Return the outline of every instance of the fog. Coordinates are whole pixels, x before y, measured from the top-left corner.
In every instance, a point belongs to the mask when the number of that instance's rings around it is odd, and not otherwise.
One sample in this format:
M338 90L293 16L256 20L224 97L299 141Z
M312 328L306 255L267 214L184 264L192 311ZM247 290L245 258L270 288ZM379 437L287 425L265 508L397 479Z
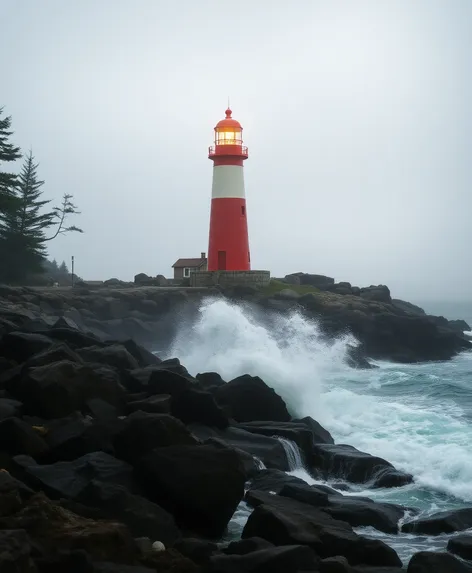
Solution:
M234 117L242 123L250 155L245 170L252 268L269 269L275 277L298 271L326 274L357 285L388 284L394 296L415 300L472 299L470 138L472 133L472 2L468 0L238 0L79 0L0 0L0 103L13 120L14 142L35 154L46 196L58 202L64 192L73 194L82 214L73 220L85 233L62 236L51 245L50 256L68 262L74 254L77 274L90 281L115 277L130 281L137 272L172 276L172 264L180 257L196 257L207 249L212 167L207 155L216 122L223 118L229 95Z

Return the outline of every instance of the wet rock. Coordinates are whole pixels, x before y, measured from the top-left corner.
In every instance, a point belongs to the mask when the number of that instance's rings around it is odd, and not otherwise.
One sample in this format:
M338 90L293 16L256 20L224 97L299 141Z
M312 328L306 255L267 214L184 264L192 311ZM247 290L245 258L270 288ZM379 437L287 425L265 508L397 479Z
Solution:
M279 494L284 487L290 485L294 485L303 487L307 486L306 482L300 478L296 477L278 469L265 469L258 472L251 480L249 484L248 491L256 491L273 492ZM316 491L323 495L323 500L327 500L327 495L335 495L337 494L336 490L324 485L319 485L315 486L310 486L313 492Z
M60 551L71 551L77 549L83 549L95 559L131 563L135 561L137 550L134 540L124 525L112 522L96 521L83 518L63 508L47 499L45 495L41 493L31 497L25 505L16 515L0 518L0 528L24 529L42 555L46 557L56 554Z
M76 499L92 480L97 480L122 485L133 492L138 490L134 478L132 466L103 452L94 452L83 456L73 461L59 462L48 465L35 464L33 459L22 456L15 456L14 461L23 469L27 484L34 488L40 488L54 498L61 498Z
M135 463L142 457L157 448L174 445L195 445L197 442L182 422L171 416L166 414L153 414L139 411L130 415L126 420L123 428L116 437L114 443L117 456L131 463Z
M34 492L24 484L9 474L7 471L0 471L0 517L7 516L17 512L22 506L24 502L32 496Z
M320 566L319 573L353 573L353 568L349 564L346 558L339 556L324 559L320 562Z
M56 362L65 360L82 364L83 361L79 354L70 348L64 343L56 342L44 350L34 355L27 360L26 365L30 367L44 366Z
M289 467L285 451L279 440L261 435L256 435L236 427L229 427L224 430L217 429L195 424L191 424L187 427L196 437L202 440L206 440L210 438L217 438L237 449L248 453L262 461L266 467L288 471Z
M256 551L273 547L273 544L263 538L257 537L247 538L232 542L224 549L223 548L223 553L230 555L244 555Z
M139 366L138 362L128 351L122 344L114 344L107 346L94 346L82 348L77 351L85 362L98 363L105 364L116 368L121 371L137 369Z
M415 554L411 559L408 566L407 573L472 573L472 566L465 563L459 560L453 556L447 553L429 552L424 551Z
M23 454L37 458L45 455L48 450L48 445L34 428L19 418L13 417L0 421L0 449L12 455Z
M320 508L334 518L345 521L354 527L370 526L382 532L395 534L399 532L398 521L404 517L405 511L402 507L393 504L383 503L378 503L366 498L360 498L338 495L329 495L319 490L316 486L300 485L285 485L280 492L280 495Z
M157 366L163 361L151 352L142 346L138 345L133 339L129 339L122 342L123 345L126 349L135 359L138 363L138 367L142 368L150 366Z
M228 407L232 417L238 422L265 421L274 421L289 422L291 418L287 410L285 403L280 396L262 380L258 377L253 377L246 374L235 379L220 387L215 393L215 397L220 404Z
M26 531L22 529L14 529L0 531L0 571L7 573L37 573L37 569L31 557L32 547Z
M133 494L122 486L93 480L82 490L78 497L78 501L90 507L99 509L106 518L124 523L135 537L148 537L154 540L160 540L167 546L171 546L181 535L173 516L159 506L141 496Z
M301 423L305 425L309 428L312 433L313 437L313 444L335 444L334 440L331 435L330 432L323 427L316 421L312 418L308 416L300 419L294 419L293 422L297 423Z
M300 571L317 571L319 560L314 551L305 545L289 545L282 547L271 547L254 551L250 553L242 555L216 555L212 556L207 569L208 573L232 573L237 572L265 573L269 571L272 573L297 573Z
M206 372L202 373L198 373L196 377L201 387L205 390L212 392L227 383L222 379L221 375L215 372Z
M218 551L218 547L216 543L202 539L196 538L182 538L174 543L174 548L184 556L188 558L195 563L199 565L206 565L209 561L212 554Z
M271 437L279 436L294 442L298 447L302 456L306 460L310 458L314 437L310 429L304 423L290 422L275 422L267 421L265 422L248 422L236 426L246 431Z
M294 500L276 495L260 492L251 492L251 501L256 507L247 522L242 534L243 538L256 536L260 536L277 545L304 544L310 546L322 558L338 556L345 556L351 565L367 564L372 565L401 567L402 563L394 550L381 541L364 538L354 533L350 525L345 522L334 519L325 512Z
M187 388L172 400L171 405L171 411L174 416L186 424L199 423L214 427L221 429L225 429L229 424L228 418L220 406L218 406L212 394L208 392L202 391L192 388Z
M120 384L118 374L114 371L107 367L93 368L66 360L38 367L30 368L22 378L21 383L17 390L17 397L22 401L29 412L45 418L58 418L65 417L75 411L83 409L90 398L101 398L121 410L124 399L124 391Z
M155 449L141 460L136 467L138 477L143 486L148 497L172 513L181 527L186 527L210 536L221 536L243 496L246 477L241 461L237 453L229 449L216 448L208 445L182 445Z
M161 413L170 414L172 407L172 397L168 394L163 394L161 395L153 395L129 402L127 405L128 412L134 412L139 410L150 413Z
M441 512L433 514L429 517L415 520L403 524L402 528L402 532L432 535L439 535L442 533L452 533L465 530L472 527L472 508L465 508L461 509Z
M52 346L53 342L48 336L37 333L33 333L13 331L4 335L0 342L0 356L13 360L18 363L26 362L30 357Z
M226 449L230 449L237 453L238 457L239 457L244 469L244 471L248 479L258 474L260 470L260 463L250 454L246 452L228 444L222 440L218 438L211 438L203 441L204 444L209 445L220 448Z
M468 560L472 560L472 535L468 534L459 535L450 539L448 542L447 549L450 552L455 554L464 559Z
M382 487L396 487L410 483L414 480L410 474L406 474L395 469L393 465L383 459L358 450L352 446L344 445L316 444L313 449L312 466L325 476L341 478L354 483L366 483L371 482L374 487L380 483ZM376 482L377 477L381 478L380 482Z

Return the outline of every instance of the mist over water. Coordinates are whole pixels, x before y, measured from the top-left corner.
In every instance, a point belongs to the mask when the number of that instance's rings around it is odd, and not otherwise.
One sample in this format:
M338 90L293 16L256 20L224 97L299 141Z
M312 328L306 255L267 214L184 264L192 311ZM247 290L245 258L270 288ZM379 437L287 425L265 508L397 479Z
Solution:
M311 415L331 432L337 443L347 443L372 454L383 457L399 468L414 475L415 483L402 488L365 490L360 486L353 488L352 494L362 494L378 501L386 501L419 508L425 515L439 510L472 505L472 353L463 354L449 362L414 365L401 365L385 362L377 363L378 368L371 370L353 370L344 361L348 347L357 343L350 335L329 343L324 340L316 323L296 313L286 316L266 316L252 308L217 299L203 304L194 323L181 328L169 351L169 355L177 356L193 375L206 371L217 371L227 381L246 373L260 377L283 397L292 415L297 416ZM383 538L396 549L404 560L419 548L445 548L447 536L419 540L412 535L388 536L372 531L367 534ZM312 484L314 479L302 468L293 468L291 472Z

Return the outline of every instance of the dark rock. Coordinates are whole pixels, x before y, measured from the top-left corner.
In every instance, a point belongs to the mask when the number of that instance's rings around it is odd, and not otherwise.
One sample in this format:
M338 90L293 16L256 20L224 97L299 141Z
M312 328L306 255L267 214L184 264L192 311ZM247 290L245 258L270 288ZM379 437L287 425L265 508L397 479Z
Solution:
M64 342L73 349L77 350L83 348L98 345L106 345L96 337L72 328L60 327L62 328L52 328L47 330L47 335L53 339L60 342Z
M22 529L14 529L0 531L0 571L7 573L37 573L37 569L31 557L32 547L26 531Z
M203 441L204 444L209 445L220 448L228 448L236 452L239 457L243 467L246 475L248 479L258 474L261 467L260 463L250 454L238 448L231 446L222 440L218 438L210 438Z
M380 285L376 286L372 286L361 288L360 293L361 297L371 301L375 301L387 303L391 303L392 301L389 288L384 285Z
M374 487L397 487L411 483L413 479L411 475L402 473L395 469L393 465L383 459L358 450L352 446L344 445L316 444L313 449L312 463L314 468L322 472L325 476L341 478L354 483L364 483L371 482Z
M326 289L332 285L334 285L334 278L321 275L311 274L299 272L297 273L293 273L289 275L286 275L284 281L290 284L308 285L313 286L322 290Z
M199 565L206 565L209 561L212 554L218 551L218 547L217 544L207 540L195 538L183 538L176 541L174 545L174 548L186 557L190 559L195 563Z
M9 474L7 471L0 471L0 517L7 516L17 512L22 506L24 502L32 496L34 492L24 484Z
M413 555L408 566L407 573L472 573L472 566L460 561L450 554L444 553L422 551Z
M307 486L306 482L300 478L288 474L284 471L276 469L265 469L257 473L251 480L249 486L249 491L255 490L259 491L272 492L279 494L282 489L288 485L298 485L302 487ZM337 494L336 490L324 485L319 485L315 486L309 486L313 491L317 491L327 497L329 495L335 495Z
M208 392L202 391L192 388L188 388L173 399L171 403L171 411L174 416L186 424L199 423L214 427L221 429L225 429L229 424L228 418L220 406L218 406L212 394Z
M172 407L172 397L168 394L161 395L155 395L132 401L127 403L127 408L130 413L140 410L144 412L153 413L161 413L170 414Z
M22 363L35 354L39 353L52 346L53 342L49 337L42 334L14 331L4 335L0 342L0 356Z
M126 349L135 359L138 363L138 367L142 368L150 366L156 366L160 364L162 360L145 348L139 345L132 339L130 339L123 341L123 345Z
M307 425L301 422L275 422L268 421L264 422L249 422L237 425L237 427L252 433L273 437L282 437L295 443L305 460L310 459L312 447L314 440L313 434Z
M155 573L157 569L151 568L153 569L140 565L126 565L118 564L110 562L99 562L94 564L93 573ZM166 570L162 570L162 572L167 571L171 571L168 569Z
M36 564L38 567L40 573L96 573L93 561L90 555L86 552L82 550L74 550L72 551L60 551L56 554L51 556L36 558ZM120 563L117 567L124 567Z
M23 406L22 403L16 400L4 398L0 398L0 420L3 420L7 418L14 417L19 415Z
M316 486L300 485L284 485L280 493L280 495L320 508L334 518L345 521L354 527L369 526L386 533L397 534L399 529L398 524L400 519L404 517L405 511L402 507L393 504L383 503L377 503L369 499L338 495L329 495L319 490Z
M164 447L174 445L195 445L197 442L186 427L178 419L166 414L155 414L139 411L128 416L123 428L115 438L115 449L117 456L131 463L135 463L142 457L156 448Z
M113 421L117 419L119 413L117 409L106 401L99 398L93 398L86 401L86 410L92 417L101 422L106 422Z
M313 435L313 444L335 444L334 440L331 435L330 432L323 427L316 421L312 418L308 416L300 419L294 419L293 422L298 423L302 423L309 428Z
M442 533L452 533L465 530L472 527L472 508L465 508L455 510L439 512L434 514L429 517L419 519L403 524L402 528L402 532L432 535L439 535Z
M72 513L47 499L45 495L41 493L31 497L25 505L17 514L0 519L0 528L25 529L37 549L45 557L56 555L61 551L72 551L78 549L84 549L93 558L97 560L111 560L116 562L133 563L137 555L137 547L128 530L121 524L111 522L95 521L83 518Z
M325 559L320 562L320 566L319 573L353 573L353 568L349 564L345 557L337 556Z
M243 531L242 538L260 536L277 545L305 544L311 547L322 558L332 557L340 555L346 557L351 565L363 564L401 567L401 562L394 550L379 540L368 539L357 535L346 522L336 520L323 511L288 498L261 492L257 492L259 504L250 516ZM252 503L256 500L253 492Z
M0 421L0 450L4 450L11 455L24 454L37 458L43 456L48 450L48 446L38 432L31 426L19 418L12 417Z
M62 316L54 323L53 327L56 328L67 328L72 329L79 330L79 328L77 324L74 320L69 317Z
M54 463L58 461L71 461L90 453L100 451L113 455L114 451L113 442L113 437L121 425L121 421L116 420L116 425L86 420L81 415L72 415L65 418L54 420L46 425L45 441L49 447L49 451L44 454L41 458L42 463Z
M471 327L470 326L466 321L462 320L449 320L448 322L448 326L455 331L459 333L469 332L471 331Z
M138 362L128 351L122 344L114 344L109 346L95 346L82 348L77 351L85 362L98 363L109 365L121 371L137 369L139 366Z
M287 457L284 449L279 440L261 435L256 435L236 427L229 427L224 430L220 430L201 425L191 424L187 427L195 436L201 440L206 440L210 438L216 438L239 450L246 452L257 458L267 467L288 471L289 467Z
M420 307L409 302L398 299L392 299L392 305L406 313L420 315L426 315L425 311Z
M246 374L235 379L220 387L215 393L216 399L220 404L228 407L234 419L239 422L264 421L277 421L288 422L291 418L287 410L285 403L279 395L258 377L253 377Z
M228 555L244 555L256 551L263 549L267 549L274 546L273 544L266 540L257 536L252 538L247 538L232 542L222 551Z
M459 535L452 538L448 541L447 550L450 552L455 554L464 559L468 560L472 560L472 535L468 534L462 534L464 535Z
M152 540L159 540L167 547L173 545L176 540L180 538L180 532L175 523L173 516L157 505L141 496L133 494L124 487L119 485L93 480L83 489L78 497L78 501L93 508L98 508L109 519L124 523L135 537L148 537Z
M226 383L218 373L214 372L206 372L197 374L196 378L200 384L202 388L208 391L213 391L226 384Z
M150 372L147 385L143 385L142 389L145 389L151 393L156 394L168 394L175 398L177 397L190 387L190 381L179 373L163 367L158 368L154 367ZM161 366L165 366L163 362ZM132 372L131 375L136 374Z
M82 410L85 406L87 401L92 398L100 398L121 409L124 398L124 392L119 382L118 374L108 367L94 368L69 361L62 361L28 369L22 379L19 388L17 397L23 402L28 411L45 418L59 418L64 417L77 410Z
M59 342L55 342L55 343L41 352L34 355L27 360L26 365L29 367L33 367L44 366L56 362L66 360L80 364L84 363L79 354L68 347L65 343Z
M15 456L14 460L23 470L28 484L35 489L40 488L53 498L59 498L76 499L92 480L97 480L122 485L134 493L138 489L135 483L132 466L103 452L95 452L83 456L73 461L59 462L48 465L42 465L34 464L32 459L25 456Z
M146 491L148 497L168 510L175 516L179 524L211 536L218 536L222 534L243 496L246 477L239 457L236 452L207 445L188 446L182 445L156 449L141 460L137 466L137 474Z
M294 545L296 544L282 547L273 547L262 549L243 555L215 555L210 558L210 562L207 569L208 573L233 573L237 572L264 573L297 573L300 571L316 571L318 568L319 560L314 551L305 545Z

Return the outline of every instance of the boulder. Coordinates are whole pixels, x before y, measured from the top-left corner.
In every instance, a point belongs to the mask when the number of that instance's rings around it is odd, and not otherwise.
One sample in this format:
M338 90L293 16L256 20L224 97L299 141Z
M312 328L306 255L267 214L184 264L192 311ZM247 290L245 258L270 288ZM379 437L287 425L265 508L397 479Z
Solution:
M472 560L472 534L464 534L453 537L448 541L447 550L450 552L455 554L464 559L468 560Z
M23 406L22 403L16 400L5 398L0 398L0 421L8 418L18 416L21 412Z
M368 299L366 300L388 303L390 304L392 301L389 288L385 285L372 286L361 288L360 293L361 298Z
M49 337L44 334L14 331L6 334L0 341L0 356L13 360L18 363L22 363L26 361L32 356L52 346L53 342Z
M243 375L229 382L216 390L215 395L218 402L222 405L227 407L230 412L232 417L238 422L267 421L274 421L289 422L291 418L285 403L281 397L260 378L247 375Z
M302 486L307 486L306 482L300 478L277 469L264 469L260 471L253 477L248 485L248 492L255 491L273 492L279 494L285 486L292 485ZM341 495L333 489L328 486L322 485L318 485L314 486L309 486L312 491L317 491L324 495L323 499L327 501L327 495Z
M77 498L80 503L93 508L99 509L106 518L123 523L129 528L134 537L145 537L163 542L166 547L171 546L181 535L173 516L156 504L141 496L129 492L125 487L111 483L92 480L81 492Z
M312 467L320 472L322 476L341 478L354 483L369 483L373 487L399 487L411 483L413 479L412 475L397 471L393 465L383 459L358 450L352 446L346 445L316 444L313 449Z
M214 537L221 536L243 496L246 476L238 454L230 449L217 448L209 445L181 445L155 449L141 460L136 466L137 475L145 490L148 498L157 503L172 513L180 526Z
M355 527L366 527L370 526L380 531L390 534L398 534L399 527L398 523L405 516L405 509L397 505L385 503L377 503L369 499L349 496L343 496L339 494L331 495L321 491L315 486L296 484L288 484L281 489L280 495L320 508L334 518L344 521Z
M258 537L250 538L243 539L229 543L227 547L222 550L224 554L231 555L243 555L264 549L274 547L274 545L268 541L262 538Z
M172 409L172 397L168 394L163 394L159 395L154 395L142 397L139 399L128 402L127 407L128 412L131 413L140 410L143 412L154 413L159 413L170 414Z
M7 452L11 455L24 454L38 459L48 451L48 445L35 429L24 421L16 417L12 417L0 421L0 450Z
M113 344L108 346L94 346L82 348L77 351L85 362L99 363L108 365L118 369L119 371L137 369L139 365L138 361L130 354L124 345L118 344Z
M114 443L117 456L131 463L135 463L142 457L156 448L174 445L195 445L197 441L183 424L182 422L167 414L159 414L137 411L130 415L126 420L123 428L116 436Z
M472 527L472 508L464 508L455 510L439 512L427 517L404 523L402 527L402 532L432 535L439 535L443 533L451 533L466 530Z
M312 418L308 416L300 419L293 419L293 422L298 423L302 423L307 426L312 433L313 437L313 444L335 444L334 440L331 435L330 432L323 427L316 421Z
M445 553L423 551L413 555L408 565L407 573L472 573L472 566L461 561L449 554Z
M272 547L260 549L243 555L215 555L211 557L207 569L208 573L231 573L240 572L263 573L297 573L301 571L314 571L318 570L319 560L314 551L305 545L289 545L282 547Z
M16 392L18 398L22 401L29 412L45 418L61 418L85 407L87 400L94 398L100 398L121 409L124 401L124 391L120 384L118 373L106 366L92 368L88 365L77 364L68 360L64 360L42 366L30 368L26 371Z
M196 377L201 387L205 390L210 391L214 391L226 383L218 373L214 372L206 372L202 373L198 373Z
M5 470L0 472L0 517L4 517L15 513L20 510L24 502L34 494L34 491L12 476Z
M236 427L229 427L224 430L220 430L197 424L191 424L187 427L195 436L201 440L207 440L211 438L215 438L220 440L232 447L252 455L262 462L265 467L274 468L286 471L290 469L285 451L280 441L274 438L254 434Z
M218 406L213 395L210 393L189 387L171 400L171 414L186 424L199 423L207 426L221 429L225 429L229 424L228 417L220 406Z
M212 554L218 552L218 548L217 544L204 539L194 538L183 538L176 541L173 547L181 553L181 554L190 559L195 563L199 565L207 565Z
M0 531L0 571L7 573L37 573L37 569L34 563L31 555L32 551L31 543L25 530L23 529L12 529Z
M321 558L340 556L345 556L351 565L365 564L369 565L402 567L402 563L395 551L380 540L368 539L355 534L350 525L343 521L338 521L323 511L291 499L267 493L258 492L258 505L249 517L242 534L243 538L256 536L264 538L276 545L294 545L301 544L310 546Z
M14 461L23 471L26 483L35 489L41 489L53 498L76 499L92 480L96 480L124 486L133 493L139 491L135 481L132 466L103 452L92 452L72 461L58 462L53 464L45 465L34 464L34 460L26 456L14 456Z
M73 513L48 500L43 493L31 497L17 514L0 519L0 529L6 529L25 530L29 537L33 541L37 554L48 556L56 554L60 551L69 551L77 549L83 549L92 557L97 560L108 560L118 562L133 563L137 556L137 548L133 538L124 525L112 522L96 521L80 517Z

